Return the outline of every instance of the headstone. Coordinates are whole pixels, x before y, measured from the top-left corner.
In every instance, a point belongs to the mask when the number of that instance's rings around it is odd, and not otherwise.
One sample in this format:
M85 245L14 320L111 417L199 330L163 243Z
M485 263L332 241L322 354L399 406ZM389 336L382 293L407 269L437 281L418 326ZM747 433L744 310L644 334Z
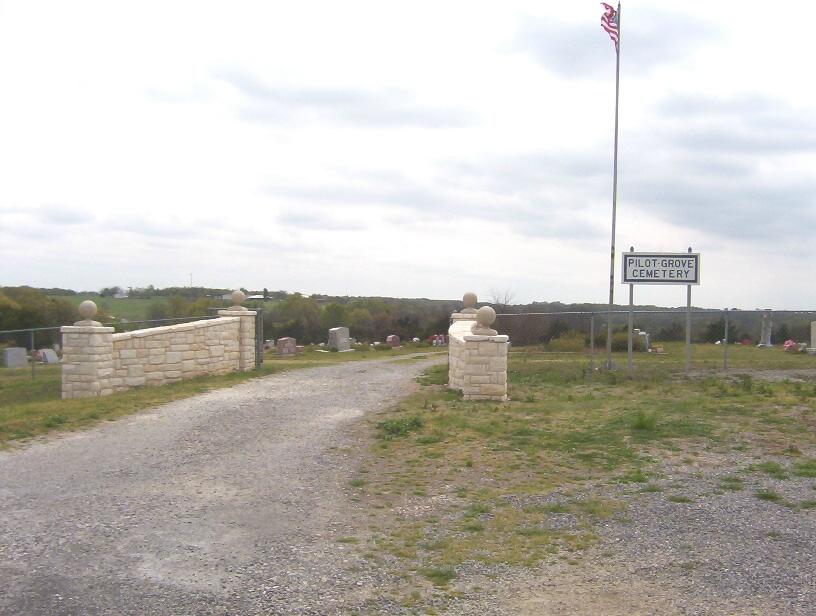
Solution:
M772 313L770 310L766 310L763 314L762 321L760 341L758 345L760 347L771 347L772 345L771 335L773 322L772 319Z
M329 330L329 334L327 346L336 348L339 351L346 351L350 350L349 329L346 327L337 327Z
M641 349L648 352L651 348L650 341L650 336L647 332L643 331L639 331L638 334L641 344Z
M386 342L391 348L396 348L400 346L400 339L398 335L390 335L386 337Z
M418 337L414 337L412 340L413 343L419 343L420 341L420 339Z
M21 347L10 347L2 350L2 365L7 368L13 368L24 367L28 364L27 359L26 349Z
M276 340L276 356L288 356L297 354L297 348L296 339L289 337L283 337Z
M48 364L59 364L59 358L54 350L49 348L50 349L39 349L40 357L43 363Z

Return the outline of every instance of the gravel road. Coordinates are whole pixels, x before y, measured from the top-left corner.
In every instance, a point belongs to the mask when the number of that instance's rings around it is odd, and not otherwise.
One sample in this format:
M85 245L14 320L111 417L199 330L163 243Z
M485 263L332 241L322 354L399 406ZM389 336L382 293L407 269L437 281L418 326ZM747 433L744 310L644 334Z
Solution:
M353 533L361 515L343 494L360 457L352 428L361 416L385 409L414 388L413 377L443 357L413 361L356 362L279 374L158 407L140 414L13 452L0 453L0 614L343 614L366 604L383 584L383 575L338 539Z

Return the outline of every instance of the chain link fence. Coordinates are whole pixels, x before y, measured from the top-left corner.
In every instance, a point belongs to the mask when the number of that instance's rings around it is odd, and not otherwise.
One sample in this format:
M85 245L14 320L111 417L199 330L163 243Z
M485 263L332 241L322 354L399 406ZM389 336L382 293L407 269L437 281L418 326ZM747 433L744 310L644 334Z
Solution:
M728 369L732 360L734 346L785 349L791 353L806 354L811 347L811 322L816 321L816 310L782 310L682 309L642 309L606 311L572 311L533 313L502 313L497 316L496 329L509 336L513 346L538 346L554 353L586 354L591 368L603 366L607 361L607 326L611 319L613 333L611 345L617 364L624 362L629 369L645 356L655 356L672 353L676 359L680 355L685 369L722 367ZM767 357L769 367L779 363L774 355L751 357L761 365L763 357ZM716 357L718 366L711 360ZM627 356L621 360L620 353ZM630 340L630 327L633 333Z

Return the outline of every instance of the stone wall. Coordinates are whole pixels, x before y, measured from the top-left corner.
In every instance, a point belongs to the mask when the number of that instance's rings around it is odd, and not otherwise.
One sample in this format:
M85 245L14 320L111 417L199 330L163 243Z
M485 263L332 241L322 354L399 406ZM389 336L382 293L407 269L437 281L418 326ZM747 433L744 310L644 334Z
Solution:
M110 385L115 392L143 385L159 385L208 374L221 374L239 370L240 351L239 340L240 319L236 317L221 317L212 319L117 334L113 334L113 370Z
M255 312L236 306L219 312L218 318L115 334L113 327L105 327L90 319L96 311L95 305L87 311L85 321L61 328L63 351L62 380L62 398L102 396L140 386L160 385L198 376L252 370L255 366Z
M449 354L449 377L448 382L449 388L453 389L462 390L464 385L464 369L465 365L462 361L465 355L465 346L463 336L471 334L471 329L475 322L475 314L467 314L455 313L451 315L452 323L449 329L449 342L448 346Z

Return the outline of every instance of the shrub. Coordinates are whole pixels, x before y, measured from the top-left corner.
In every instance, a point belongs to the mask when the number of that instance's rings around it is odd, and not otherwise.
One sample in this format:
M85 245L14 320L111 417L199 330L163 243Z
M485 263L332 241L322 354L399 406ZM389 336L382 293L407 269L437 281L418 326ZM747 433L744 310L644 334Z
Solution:
M547 345L547 350L555 352L581 352L586 348L586 343L584 335L576 331L570 331L562 334L560 336L549 341Z

